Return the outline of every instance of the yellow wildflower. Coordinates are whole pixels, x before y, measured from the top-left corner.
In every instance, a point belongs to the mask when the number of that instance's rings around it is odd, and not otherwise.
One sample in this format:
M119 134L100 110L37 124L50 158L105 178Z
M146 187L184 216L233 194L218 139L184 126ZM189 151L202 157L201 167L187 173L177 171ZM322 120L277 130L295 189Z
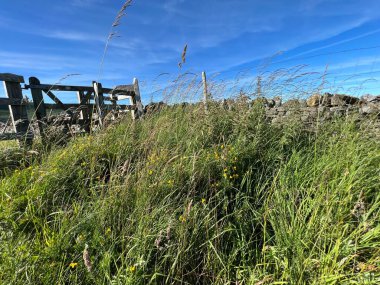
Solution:
M179 221L183 223L186 222L186 218L182 215L179 217Z
M153 173L153 171L151 170L149 170L149 175L152 175Z
M111 228L109 226L106 230L106 234L110 234L111 232Z
M71 262L69 265L70 268L73 269L78 266L78 263L74 262Z
M202 198L201 203L205 205L206 203L206 199L204 198Z
M132 273L136 271L136 266L134 265L129 267L129 271Z

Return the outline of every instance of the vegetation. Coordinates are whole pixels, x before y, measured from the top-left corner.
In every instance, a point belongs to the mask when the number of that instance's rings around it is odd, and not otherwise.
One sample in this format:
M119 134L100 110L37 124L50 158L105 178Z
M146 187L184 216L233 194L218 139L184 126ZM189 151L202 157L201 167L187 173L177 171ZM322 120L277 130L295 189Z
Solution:
M201 106L171 107L135 122L126 119L97 134L75 139L65 146L41 154L16 170L9 170L0 187L0 284L327 284L380 284L380 194L380 144L348 120L317 126L313 132L298 124L272 125L267 123L260 105L250 109L237 103L232 110L225 110L218 106L209 106L207 114Z

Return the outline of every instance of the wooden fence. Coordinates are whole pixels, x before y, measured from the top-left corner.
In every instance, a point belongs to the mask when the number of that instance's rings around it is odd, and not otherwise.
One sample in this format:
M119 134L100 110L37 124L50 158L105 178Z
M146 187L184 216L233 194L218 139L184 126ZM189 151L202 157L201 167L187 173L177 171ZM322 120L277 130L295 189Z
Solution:
M22 90L30 90L32 95L34 112L33 113L37 122L40 135L44 140L45 129L48 125L48 110L61 110L70 115L61 122L66 125L77 124L81 126L85 132L90 132L93 124L102 127L105 119L108 114L118 114L119 112L130 111L134 120L143 115L143 107L140 94L138 80L134 79L133 84L129 85L120 85L113 88L104 88L101 83L93 82L91 86L77 86L46 84L42 84L38 78L34 77L29 78L29 84L23 84L25 79L21 76L7 73L0 73L0 81L4 82L5 91L7 98L0 98L0 105L5 105L9 107L10 115L14 132L0 134L0 140L12 140L17 139L22 146L28 146L32 144L35 135L32 131L31 125L31 121L28 117L27 107L28 103L23 97ZM55 91L65 91L76 92L78 103L74 104L63 103L53 92ZM118 102L129 98L130 104L121 106ZM49 97L54 103L45 103L44 95Z

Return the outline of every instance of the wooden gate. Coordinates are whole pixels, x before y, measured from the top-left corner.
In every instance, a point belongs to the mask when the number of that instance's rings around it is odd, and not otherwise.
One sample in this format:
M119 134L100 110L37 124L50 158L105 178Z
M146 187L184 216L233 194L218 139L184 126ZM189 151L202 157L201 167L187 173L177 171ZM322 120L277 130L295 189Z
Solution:
M7 98L0 98L0 105L8 105L13 126L15 132L0 134L0 140L10 140L17 139L21 145L31 145L34 137L28 117L27 110L27 102L23 97L22 90L30 90L33 100L34 114L37 120L40 135L44 140L45 129L48 118L48 110L61 110L71 115L64 119L64 124L78 124L87 132L91 132L91 127L95 124L101 128L108 113L114 115L121 112L130 111L134 120L143 115L143 107L140 94L138 80L134 79L133 84L129 85L120 85L113 88L104 88L101 83L93 82L91 86L79 86L46 84L42 84L38 78L34 77L29 78L29 84L21 85L25 81L22 76L6 73L0 74L0 81L4 81L4 86ZM78 103L74 104L63 103L52 91L65 91L76 92ZM118 104L120 100L130 99L130 104L126 105ZM44 95L48 96L54 103L45 103Z

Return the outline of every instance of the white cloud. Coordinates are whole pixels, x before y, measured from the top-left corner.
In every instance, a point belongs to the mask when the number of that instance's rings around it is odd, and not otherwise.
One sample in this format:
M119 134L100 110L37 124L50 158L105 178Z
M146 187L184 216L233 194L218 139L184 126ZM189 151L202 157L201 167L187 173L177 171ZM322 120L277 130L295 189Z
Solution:
M56 30L58 31L44 32L38 33L41 35L45 37L54 38L63 40L80 41L93 41L106 42L106 39L100 35L74 31L66 31L60 30L62 31Z

